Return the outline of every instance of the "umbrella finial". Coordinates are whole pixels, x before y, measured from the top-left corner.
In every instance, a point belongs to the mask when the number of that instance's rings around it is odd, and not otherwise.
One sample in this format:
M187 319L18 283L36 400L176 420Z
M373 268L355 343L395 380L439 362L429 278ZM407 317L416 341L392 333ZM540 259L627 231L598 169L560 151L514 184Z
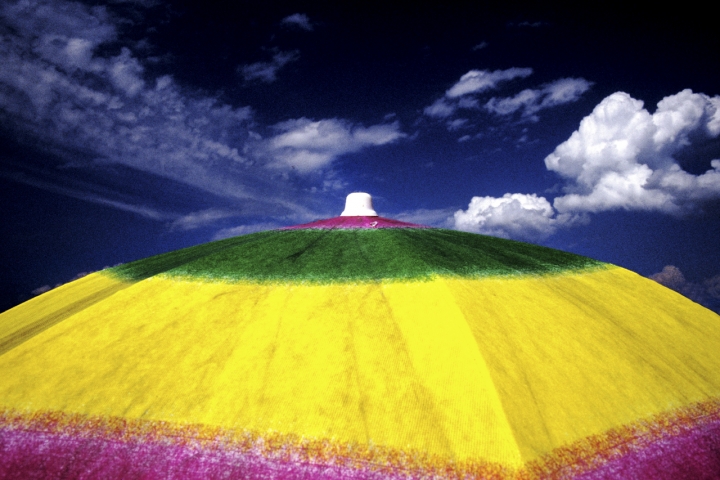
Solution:
M346 199L346 203L344 211L341 214L341 216L378 216L373 208L371 195L363 192L355 192L348 195Z

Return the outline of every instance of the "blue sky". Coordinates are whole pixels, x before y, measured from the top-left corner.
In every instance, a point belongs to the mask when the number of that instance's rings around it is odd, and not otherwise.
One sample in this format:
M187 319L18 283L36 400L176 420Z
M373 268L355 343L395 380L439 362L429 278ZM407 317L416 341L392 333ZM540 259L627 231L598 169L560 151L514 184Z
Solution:
M27 0L0 4L0 182L2 194L0 310L86 272L214 239L335 216L342 210L345 196L352 191L369 191L381 216L528 241L601 259L650 276L717 310L720 300L720 106L718 40L711 17L694 9L629 13L605 3L562 8L548 2L490 6L476 2L428 3L411 10L381 2L267 2L210 8L203 2Z

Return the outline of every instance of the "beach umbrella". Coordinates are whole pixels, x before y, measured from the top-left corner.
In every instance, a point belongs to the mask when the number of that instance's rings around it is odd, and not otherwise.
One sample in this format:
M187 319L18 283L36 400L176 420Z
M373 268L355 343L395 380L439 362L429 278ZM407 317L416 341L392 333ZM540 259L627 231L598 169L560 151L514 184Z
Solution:
M342 216L294 227L250 234L172 252L100 271L52 290L0 315L0 478L668 478L718 478L720 474L720 316L660 285L622 268L569 253L505 239L415 225L376 216L368 194L351 194Z

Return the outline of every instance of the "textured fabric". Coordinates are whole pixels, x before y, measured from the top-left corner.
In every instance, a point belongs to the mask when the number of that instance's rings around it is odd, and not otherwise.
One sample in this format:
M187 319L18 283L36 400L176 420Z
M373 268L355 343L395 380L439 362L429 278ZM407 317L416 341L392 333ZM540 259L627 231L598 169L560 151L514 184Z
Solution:
M264 232L185 249L92 274L0 314L0 478L653 478L718 478L720 469L720 316L653 282L619 267L528 244L357 216L351 225L334 218L298 229Z
M326 228L329 222L325 222L326 227L299 229L263 232L210 243L118 266L107 271L121 279L135 281L161 274L168 276L210 280L214 281L291 282L323 283L429 279L436 275L474 277L559 273L570 270L582 270L607 265L588 258L531 244L449 230L408 228L395 225L363 228Z
M415 224L377 216L341 216L328 219L319 220L314 222L288 227L282 230L311 229L365 229L388 228L429 228L422 225Z

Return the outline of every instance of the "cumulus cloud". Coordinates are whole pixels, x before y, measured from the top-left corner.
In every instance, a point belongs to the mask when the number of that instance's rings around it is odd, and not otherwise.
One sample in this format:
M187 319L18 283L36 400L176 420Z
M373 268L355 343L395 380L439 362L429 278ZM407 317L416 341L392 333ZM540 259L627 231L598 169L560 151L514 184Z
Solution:
M667 287L677 291L682 290L687 284L685 277L679 269L673 265L666 265L660 272L650 275L649 278Z
M583 221L583 217L569 214L557 214L547 199L533 194L506 193L503 197L472 197L467 210L457 210L454 215L454 227L460 230L508 238L531 240L543 239L551 235L560 227Z
M455 228L511 238L537 239L550 235L560 228L588 221L587 213L617 209L655 211L679 215L694 210L705 201L720 198L720 159L709 160L711 168L704 173L695 175L683 170L674 157L680 150L692 148L693 141L699 138L716 138L720 133L720 96L711 97L685 90L661 100L653 114L644 109L643 103L622 92L614 93L603 100L580 124L579 129L545 158L545 166L565 178L564 194L555 198L552 204L545 198L530 194L506 194L502 197L473 197L467 210L456 212L454 216ZM522 101L505 104L508 112L531 105L558 104L576 97L583 88L566 79L549 85L544 96L531 92L521 97Z
M446 91L445 95L424 109L425 115L438 118L447 118L454 114L459 107L467 109L478 108L479 104L474 95L497 88L500 83L509 81L516 78L524 78L532 74L532 68L509 68L511 69L491 71L485 70L472 70L462 76L459 81Z
M377 146L391 143L405 136L399 129L398 122L367 127L353 125L346 121L338 119L330 119L315 121L305 118L301 118L278 123L274 128L278 133L265 141L263 149L271 159L270 165L276 168L284 169L291 168L300 173L307 173L327 167L335 159L345 154L355 152L369 146Z
M688 90L662 99L653 115L645 109L642 102L623 92L617 92L604 99L590 114L581 121L579 129L545 158L546 167L564 177L569 182L565 189L567 194L555 199L554 206L560 212L594 212L617 209L636 210L652 210L679 214L694 208L701 202L720 197L720 160L710 160L710 169L699 175L694 175L682 169L674 157L681 149L689 148L696 137L717 137L720 133L720 96L711 97Z
M299 52L294 51L288 52L279 52L275 54L270 62L259 62L242 66L238 69L246 81L261 81L267 83L271 83L277 80L277 72L286 65L299 59Z
M666 265L660 272L650 275L649 278L683 295L700 304L720 312L720 275L716 275L701 282L691 282L687 280L679 268L673 265Z
M563 104L577 101L583 93L591 87L593 83L581 78L564 78L549 83L537 89L525 89L514 96L501 98L493 97L485 104L485 109L499 115L508 115L521 110L523 116L530 117L541 110Z
M313 27L308 16L305 14L300 13L296 13L286 17L282 19L281 23L285 25L295 27L308 31L312 31Z

